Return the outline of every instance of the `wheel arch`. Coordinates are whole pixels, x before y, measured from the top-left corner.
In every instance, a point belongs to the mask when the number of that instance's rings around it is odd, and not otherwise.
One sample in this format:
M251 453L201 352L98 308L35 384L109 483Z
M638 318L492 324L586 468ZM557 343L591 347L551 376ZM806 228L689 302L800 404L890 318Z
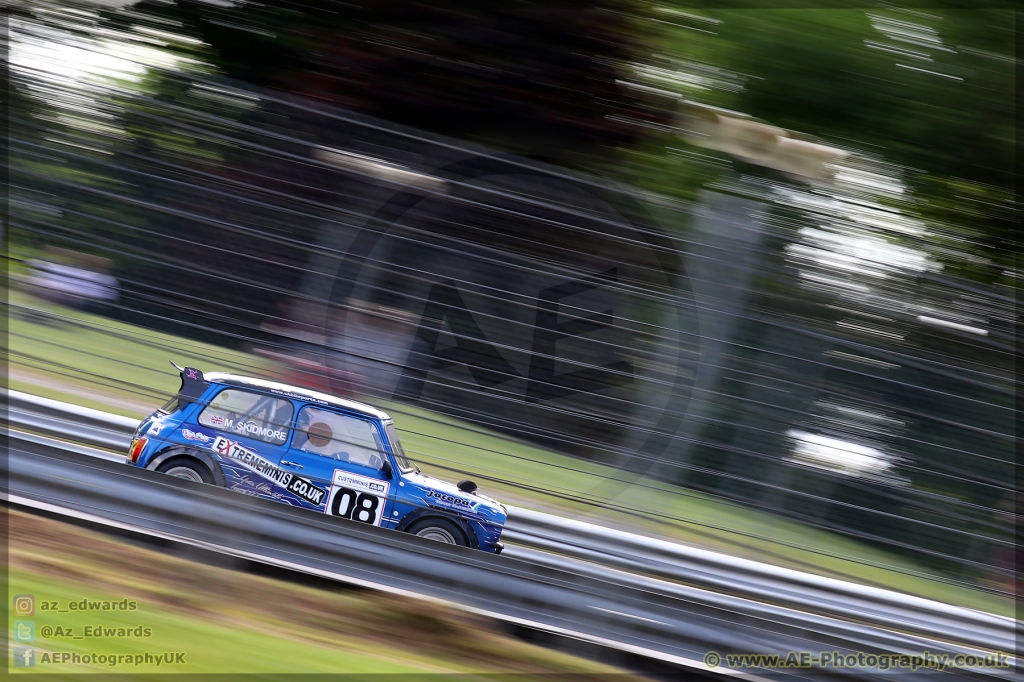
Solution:
M403 517L395 529L405 533L415 523L432 518L440 518L454 523L465 535L469 548L480 549L480 540L468 520L454 514L432 507L423 507L414 510Z
M162 464L171 459L180 457L193 459L198 461L207 467L214 479L214 484L220 487L226 487L226 478L220 464L212 454L198 449L185 446L172 446L159 452L150 459L145 468L151 470L155 470Z

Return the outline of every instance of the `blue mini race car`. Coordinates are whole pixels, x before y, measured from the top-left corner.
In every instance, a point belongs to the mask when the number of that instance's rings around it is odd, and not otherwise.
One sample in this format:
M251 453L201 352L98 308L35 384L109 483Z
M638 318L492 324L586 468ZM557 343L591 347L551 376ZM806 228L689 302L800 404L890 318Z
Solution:
M182 387L172 400L140 423L129 451L129 460L133 465L362 523L412 533L422 537L499 554L503 546L499 540L508 512L503 505L479 493L473 481L463 481L456 485L424 475L405 456L391 417L368 405L270 381L218 373L205 374L194 368L180 368Z

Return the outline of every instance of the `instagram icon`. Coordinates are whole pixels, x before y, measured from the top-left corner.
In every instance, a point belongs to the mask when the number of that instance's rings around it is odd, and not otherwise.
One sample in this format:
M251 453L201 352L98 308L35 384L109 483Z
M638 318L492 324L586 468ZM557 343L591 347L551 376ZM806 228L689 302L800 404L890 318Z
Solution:
M13 600L13 607L14 615L19 616L30 616L34 615L34 595L16 595Z

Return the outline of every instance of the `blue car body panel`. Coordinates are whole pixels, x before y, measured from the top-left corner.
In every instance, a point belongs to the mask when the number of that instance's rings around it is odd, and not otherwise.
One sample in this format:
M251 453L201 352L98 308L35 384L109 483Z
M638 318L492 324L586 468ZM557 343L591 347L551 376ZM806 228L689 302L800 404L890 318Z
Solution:
M418 470L402 466L386 429L391 417L370 406L280 384L230 375L197 373L209 387L192 387L194 394L166 411L157 411L141 423L133 439L132 465L154 469L171 456L207 456L222 470L224 486L234 491L380 527L404 530L417 521L429 517L444 517L460 526L472 547L490 552L500 552L500 535L508 512L502 504L477 492L466 493L451 483L422 474ZM390 476L382 466L371 466L312 453L296 447L299 438L312 439L297 423L301 410L308 406L365 423L377 442L377 455L390 462ZM262 432L258 424L216 416L204 418L208 423L199 423L204 410L224 389L269 398L279 408L284 400L292 403L291 420L269 431L279 442L270 442L245 432Z

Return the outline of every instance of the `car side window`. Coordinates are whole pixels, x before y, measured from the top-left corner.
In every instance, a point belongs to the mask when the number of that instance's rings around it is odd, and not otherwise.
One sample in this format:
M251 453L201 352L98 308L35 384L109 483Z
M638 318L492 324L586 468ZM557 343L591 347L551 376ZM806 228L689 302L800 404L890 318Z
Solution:
M382 442L375 426L372 422L314 407L308 406L300 410L294 447L308 453L330 458L349 463L379 469L383 465Z
M201 425L282 446L286 442L294 409L290 401L238 389L224 389L203 410L198 420Z

